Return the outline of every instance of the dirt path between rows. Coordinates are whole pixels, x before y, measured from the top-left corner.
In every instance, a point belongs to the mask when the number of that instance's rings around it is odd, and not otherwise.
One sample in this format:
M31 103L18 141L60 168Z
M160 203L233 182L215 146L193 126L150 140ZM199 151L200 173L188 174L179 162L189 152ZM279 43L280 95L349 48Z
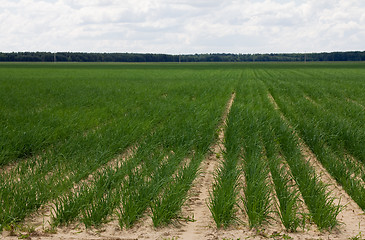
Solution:
M3 175L9 174L10 175L15 175L18 167L19 169L22 163L23 164L26 166L29 163L33 163L30 161L36 161L37 164L32 164L39 167L39 161L43 160L42 159L42 155L34 155L26 158L18 159L5 165L0 168L0 174Z
M1 175L5 174L4 175L9 173L14 169L17 167L18 163L19 162L12 162L10 163L9 163L5 165L0 168L0 173Z
M195 221L188 224L183 228L183 232L179 239L217 239L217 233L214 220L208 207L208 203L210 195L209 194L212 188L214 181L214 175L220 163L223 159L222 157L225 150L224 141L225 129L227 118L236 95L233 93L227 105L224 113L222 117L222 122L218 128L219 129L218 136L218 140L210 148L211 152L206 159L200 165L201 173L199 177L195 181L191 191L196 196L192 198L185 207L188 211L193 213Z

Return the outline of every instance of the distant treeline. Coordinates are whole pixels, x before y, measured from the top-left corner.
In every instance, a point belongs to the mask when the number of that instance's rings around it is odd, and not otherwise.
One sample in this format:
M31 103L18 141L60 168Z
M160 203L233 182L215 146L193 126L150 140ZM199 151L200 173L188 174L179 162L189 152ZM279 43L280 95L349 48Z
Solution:
M188 54L180 55L158 54L123 53L94 53L72 52L59 52L55 53L47 52L22 52L0 53L0 61L5 62L58 62L248 62L289 61L365 61L365 51L352 51L350 52L311 53L287 53L269 54L226 54L222 53L204 54Z

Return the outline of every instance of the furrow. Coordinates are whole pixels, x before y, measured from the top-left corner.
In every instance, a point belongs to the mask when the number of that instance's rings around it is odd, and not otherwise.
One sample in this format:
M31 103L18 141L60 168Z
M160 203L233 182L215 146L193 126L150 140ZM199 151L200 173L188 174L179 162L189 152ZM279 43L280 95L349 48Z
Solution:
M298 194L298 204L299 212L301 212L303 214L308 216L310 213L310 212L304 201L304 199L301 192L300 191L297 184L295 184L295 181L292 175L292 173L290 167L284 157L281 154L280 158L282 158L282 160L280 164L280 168L284 168L287 174L288 173L290 177L290 183L289 181L290 187L288 188L292 191L290 192L297 192ZM302 220L303 218L305 216L302 216Z
M210 153L203 161L200 165L201 174L195 179L194 183L189 195L192 196L188 201L189 207L185 205L186 210L193 214L194 221L187 223L179 239L207 239L217 235L217 231L209 227L210 226L214 225L214 222L207 204L209 200L210 195L209 193L212 188L214 180L214 174L219 165L219 162L223 160L222 157L225 149L224 142L225 125L226 125L227 118L235 98L235 93L233 93L226 106L221 123L218 127L218 139L210 148Z
M270 208L272 209L270 211L272 216L273 221L271 221L269 225L275 229L285 229L284 225L283 224L279 219L280 219L280 217L278 213L280 211L278 206L279 206L280 202L279 204L278 194L274 186L275 186L272 174L270 168L270 170L267 177L268 179L268 184L269 182L270 186L273 186L271 192L271 202L273 202L273 203ZM267 159L266 159L267 161L269 160Z

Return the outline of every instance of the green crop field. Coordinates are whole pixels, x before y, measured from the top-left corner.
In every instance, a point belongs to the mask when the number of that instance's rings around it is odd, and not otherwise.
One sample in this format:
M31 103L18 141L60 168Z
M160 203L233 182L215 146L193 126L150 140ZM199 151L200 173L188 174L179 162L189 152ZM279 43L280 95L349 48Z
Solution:
M185 226L203 221L194 212L186 214L186 207L194 204L191 199L200 197L197 181L205 179L211 173L208 198L199 200L208 213L210 228L263 229L275 223L281 226L276 232L306 232L310 227L324 231L351 234L359 233L364 229L365 193L365 63L359 62L334 63L199 63L195 64L159 63L122 64L98 63L0 63L0 231L13 231L15 236L23 236L19 226L32 225L32 218L47 212L52 230L80 223L86 228L101 228L116 220L120 232L137 227L143 219L150 219L150 228L166 227L173 229L178 222ZM220 141L225 147L217 154L213 171L205 172L201 167L212 153L211 146ZM361 212L355 216L360 221L353 231L345 231L349 226L341 214L355 212L354 207ZM225 130L222 140L218 134L221 127ZM232 108L226 109L230 98L233 102ZM223 119L226 110L230 110L227 118Z

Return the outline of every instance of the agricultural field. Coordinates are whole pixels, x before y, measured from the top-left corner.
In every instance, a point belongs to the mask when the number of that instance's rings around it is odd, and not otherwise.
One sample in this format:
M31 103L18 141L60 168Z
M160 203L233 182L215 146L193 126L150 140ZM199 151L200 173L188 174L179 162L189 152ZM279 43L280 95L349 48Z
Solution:
M0 238L9 239L27 238L33 239L365 239L365 63L335 63L207 63L171 64L144 63L136 64L95 63L0 63Z

